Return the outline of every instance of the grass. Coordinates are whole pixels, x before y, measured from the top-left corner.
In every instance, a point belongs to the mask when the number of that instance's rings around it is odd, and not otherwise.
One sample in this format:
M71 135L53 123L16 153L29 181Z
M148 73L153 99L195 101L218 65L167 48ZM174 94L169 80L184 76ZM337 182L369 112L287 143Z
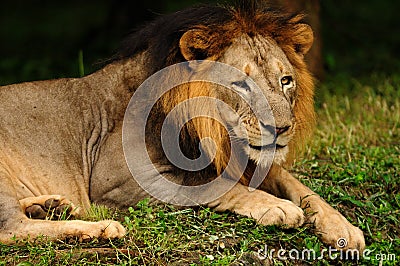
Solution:
M276 257L264 260L257 256L258 251L262 255L272 249L299 250L312 249L318 257L322 249L326 248L312 233L308 228L284 230L274 226L259 226L253 220L228 213L216 213L206 208L176 210L173 206L149 206L146 200L124 212L94 206L87 220L110 218L120 220L128 230L126 238L114 241L103 241L95 240L85 243L79 243L74 240L50 242L45 241L21 242L14 246L5 246L0 244L0 265L102 265L106 264L127 265L268 265L272 264L277 265L397 265L400 254L400 181L400 76L373 75L367 78L355 80L347 77L334 77L320 85L317 97L317 110L319 118L314 141L309 147L302 159L297 162L293 170L300 180L318 193L342 213L355 225L359 226L364 232L370 259L363 259L357 262L337 259L333 260L280 260Z

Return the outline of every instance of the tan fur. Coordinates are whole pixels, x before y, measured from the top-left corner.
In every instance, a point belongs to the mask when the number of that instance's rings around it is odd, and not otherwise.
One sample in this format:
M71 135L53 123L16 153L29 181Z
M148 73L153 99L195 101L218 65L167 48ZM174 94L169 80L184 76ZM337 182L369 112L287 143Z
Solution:
M231 149L226 124L230 125L239 139L244 137L238 126L242 124L248 133L248 149L244 149L250 159L245 172L241 174L238 165L230 169L229 176L240 180L230 191L208 204L219 211L228 210L255 218L260 224L275 224L287 227L299 227L307 219L315 223L317 230L323 233L320 239L335 247L337 238L346 237L350 248L364 249L364 241L362 233L322 200L283 169L284 165L290 165L312 131L315 118L313 107L313 80L302 58L312 45L312 29L301 21L303 16L287 16L252 6L250 8L238 7L217 8L217 12L208 13L207 9L194 9L190 12L204 15L205 20L161 33L167 36L161 46L155 41L157 36L146 28L138 35L149 36L145 43L135 42L132 55L130 50L98 72L80 79L67 79L19 84L0 88L0 122L0 242L11 243L12 237L25 238L45 235L54 239L72 236L84 239L90 237L114 238L124 236L125 230L118 222L104 221L92 223L80 221L41 221L28 219L26 215L32 215L29 210L56 210L63 205L73 204L86 210L91 202L119 208L127 207L148 196L135 181L126 165L122 145L122 123L125 110L133 93L145 79L161 68L187 60L207 59L227 64L240 70L257 83L270 104L277 129L276 143L280 146L277 150L272 169L260 187L252 192L247 188L256 166L266 167L268 163L259 154L256 148L266 146L262 137L265 132L250 109L237 94L220 86L204 82L194 82L173 88L155 105L147 125L148 132L146 136L148 153L162 176L184 185L194 185L208 182L220 174L231 160L238 161L237 154L230 158ZM197 110L212 117L221 117L224 125L214 119L196 118L187 123L182 131L181 140L184 151L191 156L196 156L200 139L212 138L216 145L216 153L211 166L199 173L189 173L173 167L166 159L159 141L162 121L174 107L186 100L201 97L218 98L234 108L242 119L236 124L223 118L228 115L221 111L217 105L201 103L192 105L178 115L174 121L177 125ZM268 110L259 99L251 99L260 114ZM307 206L318 213L305 218L302 208ZM289 77L291 87L285 87L281 82L283 77ZM181 21L176 19L158 22L160 27L171 21ZM192 21L191 13L174 15L187 17ZM212 14L216 22L210 24ZM189 73L175 73L178 77ZM260 121L269 126L271 121ZM243 2L253 5L253 1ZM224 182L233 182L228 178Z

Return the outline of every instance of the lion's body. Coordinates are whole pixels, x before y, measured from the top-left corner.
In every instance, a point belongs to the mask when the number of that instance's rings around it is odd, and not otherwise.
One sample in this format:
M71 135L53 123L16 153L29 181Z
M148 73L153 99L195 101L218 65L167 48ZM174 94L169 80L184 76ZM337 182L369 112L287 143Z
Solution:
M159 146L160 120L180 102L200 96L216 97L235 107L243 122L227 122L239 138L244 138L236 127L242 123L249 133L247 154L251 160L239 182L230 191L207 205L221 211L228 210L253 217L263 224L277 224L298 227L306 220L300 206L305 206L301 199L314 193L288 174L281 166L292 163L297 146L301 146L310 134L314 123L313 98L313 81L302 58L312 45L312 33L309 27L301 22L301 16L286 16L262 8L249 1L250 6L233 8L215 7L202 7L190 9L160 19L132 36L119 58L94 74L80 79L66 79L18 84L0 88L0 231L0 242L10 242L14 235L19 238L34 237L44 234L52 238L63 238L67 236L90 237L122 237L125 231L120 224L112 221L92 223L77 221L40 221L27 218L30 208L50 205L46 200L56 199L63 204L72 203L86 209L93 202L121 208L129 206L148 196L132 177L124 158L122 139L123 118L131 96L144 80L163 67L186 61L203 59L219 61L239 69L258 84L269 102L275 119L277 152L270 172L260 188L251 193L246 187L256 165L265 166L260 152L267 144L262 137L269 132L259 126L238 97L229 92L222 93L218 87L194 84L182 86L183 92L174 89L167 93L149 119L148 152L157 165L169 165ZM182 137L187 154L196 154L190 147L198 147L199 140L210 136L217 144L217 152L211 168L200 175L174 170L172 164L164 174L180 184L191 185L214 178L227 166L229 145L224 127L214 121L200 119L189 123ZM308 218L315 221L317 229L326 232L321 239L333 245L339 236L348 238L350 247L364 248L362 234L317 196L312 196L306 203L320 213ZM257 99L253 99L257 107L256 114L265 112Z
M107 140L113 134L118 135L121 142L122 120L126 106L129 101L131 93L125 89L126 79L118 79L124 75L124 65L116 63L87 77L80 79L65 79L37 82L29 82L0 88L0 95L3 102L0 108L1 118L0 138L1 144L0 156L2 169L11 175L18 199L34 196L56 194L67 195L70 200L85 207L89 207L89 190L91 179L95 174L100 157L100 150L108 148ZM122 146L120 142L113 152L115 156L119 153L123 157ZM138 77L138 69L134 70L136 82L142 82L147 76ZM103 175L109 175L117 169L109 168L110 173ZM104 80L99 87L99 80ZM122 105L114 105L117 101ZM67 181L72 186L66 186Z

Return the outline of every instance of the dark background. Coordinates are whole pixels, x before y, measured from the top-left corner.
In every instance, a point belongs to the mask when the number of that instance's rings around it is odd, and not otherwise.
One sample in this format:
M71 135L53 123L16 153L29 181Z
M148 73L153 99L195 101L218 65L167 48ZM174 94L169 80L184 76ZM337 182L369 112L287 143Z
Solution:
M164 1L148 0L144 1L76 0L63 1L35 0L25 1L21 0L7 1L1 0L0 8L0 86L17 82L64 77L79 77L79 53L83 54L83 59L86 75L102 67L102 62L114 54L119 44L129 32L161 14L169 13L194 4L211 2L224 3L229 1L168 0ZM370 0L321 0L321 24L323 44L323 68L327 76L340 73L355 77L366 76L377 72L391 75L400 71L400 24L397 15L400 9L400 1Z

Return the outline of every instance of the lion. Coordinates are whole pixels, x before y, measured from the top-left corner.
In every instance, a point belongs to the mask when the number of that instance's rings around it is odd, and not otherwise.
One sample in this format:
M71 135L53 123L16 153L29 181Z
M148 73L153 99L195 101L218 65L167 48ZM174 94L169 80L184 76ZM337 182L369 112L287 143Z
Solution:
M152 162L165 170L159 173L180 185L195 185L205 183L219 175L228 165L230 150L228 133L236 134L248 159L244 172L237 176L233 169L224 180L238 180L227 193L203 204L217 211L229 211L253 218L262 225L279 225L286 228L300 227L306 222L314 224L316 232L324 243L339 248L338 239L346 239L348 248L363 250L365 245L362 231L348 222L342 215L294 177L286 170L304 147L305 140L310 139L315 120L313 105L313 79L303 58L313 44L313 33L300 14L291 15L269 9L258 1L241 1L235 6L198 6L160 17L140 30L128 37L119 53L100 70L85 77L30 82L0 87L0 126L0 243L13 243L17 239L34 239L40 236L56 239L74 237L79 239L102 238L122 238L127 232L119 222L110 220L91 222L79 220L48 220L48 212L65 212L77 218L94 203L125 209L150 196L133 178L125 160L122 140L124 115L132 95L147 78L165 67L184 62L214 61L234 67L257 84L268 101L274 118L274 125L268 120L258 121L254 115L267 109L257 97L249 97L256 109L252 111L237 91L244 95L251 90L246 80L235 80L236 91L225 90L218 85L193 82L173 88L154 105L146 125L146 146ZM240 116L236 120L214 106L197 103L184 111L190 114L191 110L202 108L219 115L220 119L195 118L182 128L179 138L180 147L188 157L196 158L199 153L199 142L204 138L212 138L216 147L211 165L198 173L178 169L169 162L160 146L160 127L167 116L180 102L205 96L222 99ZM257 167L270 167L257 189L249 189L250 180ZM272 143L275 147L275 155L271 162L259 155ZM272 127L274 138L273 143L263 142L263 136L271 133ZM158 201L151 197L153 203Z

